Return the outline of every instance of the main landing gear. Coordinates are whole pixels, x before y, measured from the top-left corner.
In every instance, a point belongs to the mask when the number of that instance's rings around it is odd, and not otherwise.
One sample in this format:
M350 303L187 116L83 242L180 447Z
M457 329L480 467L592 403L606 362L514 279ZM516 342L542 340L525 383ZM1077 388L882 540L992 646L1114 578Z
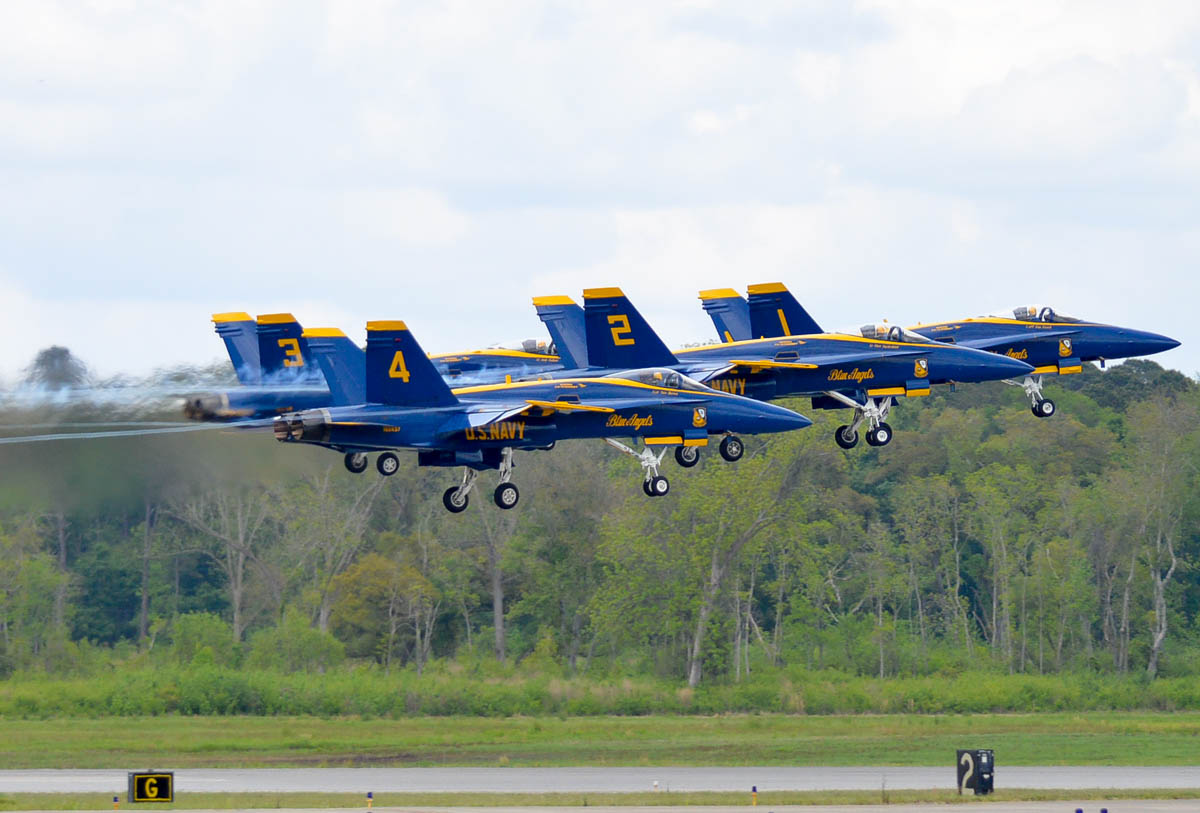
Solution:
M868 398L865 404L861 404L848 397L836 392L829 392L828 395L844 403L854 409L854 417L851 424L839 426L834 435L835 442L843 449L851 449L857 445L859 438L859 428L866 422L869 427L866 436L867 445L879 447L885 446L892 440L893 430L885 420L894 402L890 396L879 399Z
M1029 375L1019 384L1031 401L1031 411L1034 416L1041 418L1048 418L1055 414L1056 410L1055 402L1042 396L1043 376L1039 375L1035 378Z
M664 496L669 493L670 485L667 478L659 474L659 467L666 452L665 446L656 454L648 448L644 448L640 453L620 442L610 438L604 438L605 442L614 448L637 459L644 470L644 476L642 486L644 492L647 496L654 497ZM677 450L676 457L678 462L680 458Z
M500 474L500 481L493 493L493 501L500 508L506 510L513 508L518 504L520 496L517 486L510 482L513 468L513 453L511 448L506 448L501 451ZM457 486L448 488L443 495L443 503L446 509L452 513L460 513L466 509L469 503L469 495L476 483L479 472L468 467L464 472L462 482Z
M719 451L722 457L729 462L737 462L744 454L744 444L739 437L732 435L727 435L722 440L719 446ZM699 448L692 446L676 446L674 453L675 461L683 468L692 468L699 462L700 456Z
M493 500L499 508L507 510L516 506L521 496L516 485L511 482L513 467L513 449L506 448L501 451L501 457L499 467L500 481L493 493ZM443 503L446 509L453 513L459 513L466 509L469 503L469 496L475 485L479 473L474 469L466 468L459 485L447 489L443 495ZM376 468L381 475L389 477L395 474L400 468L399 456L392 452L383 452L376 459ZM367 452L351 452L344 455L344 464L347 470L356 474L362 474L368 468L369 462Z

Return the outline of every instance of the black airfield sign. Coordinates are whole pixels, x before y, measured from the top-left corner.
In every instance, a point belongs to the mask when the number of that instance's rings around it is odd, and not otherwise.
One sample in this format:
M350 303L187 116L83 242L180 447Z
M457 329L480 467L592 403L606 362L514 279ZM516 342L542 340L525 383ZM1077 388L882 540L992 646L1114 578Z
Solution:
M134 773L130 772L128 776L128 800L133 803L170 803L174 801L174 772L160 772Z

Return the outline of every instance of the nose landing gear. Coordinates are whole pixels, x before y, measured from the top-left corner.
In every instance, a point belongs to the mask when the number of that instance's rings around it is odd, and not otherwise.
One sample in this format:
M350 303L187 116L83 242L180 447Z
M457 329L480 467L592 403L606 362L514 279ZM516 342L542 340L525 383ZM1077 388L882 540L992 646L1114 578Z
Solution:
M666 446L656 454L648 448L644 448L640 453L620 442L610 438L604 438L605 443L620 451L633 457L638 460L644 471L644 476L642 485L644 493L649 497L664 496L670 491L669 482L666 477L659 474L658 470L666 451ZM679 457L677 448L677 462Z

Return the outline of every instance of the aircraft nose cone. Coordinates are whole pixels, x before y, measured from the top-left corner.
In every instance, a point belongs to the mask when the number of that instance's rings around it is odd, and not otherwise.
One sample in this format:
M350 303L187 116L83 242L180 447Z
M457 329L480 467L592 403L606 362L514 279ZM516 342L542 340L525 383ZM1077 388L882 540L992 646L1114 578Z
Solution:
M1166 351L1179 346L1180 342L1167 336L1145 331L1129 331L1129 355L1148 355Z
M812 421L803 415L786 408L769 404L764 404L768 409L760 419L760 424L764 425L760 431L769 433L788 431L805 428L812 425Z
M999 374L996 378L1009 378L1025 376L1033 371L1033 366L1023 361L1017 359L1013 359L1005 356L995 355L993 361L989 362L989 367Z

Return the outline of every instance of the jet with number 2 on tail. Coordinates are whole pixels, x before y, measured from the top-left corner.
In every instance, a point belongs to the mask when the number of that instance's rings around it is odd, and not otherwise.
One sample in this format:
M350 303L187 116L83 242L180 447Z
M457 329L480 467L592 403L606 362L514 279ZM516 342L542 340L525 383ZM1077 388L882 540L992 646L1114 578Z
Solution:
M418 466L466 467L460 483L445 490L442 501L450 512L464 511L480 470L497 469L501 478L492 496L497 506L508 510L517 504L520 493L511 481L514 450L548 450L561 439L598 438L620 447L614 436L640 440L647 448L638 456L644 471L642 487L647 496L665 496L670 484L657 470L667 447L676 446L692 448L707 445L710 435L740 432L748 434L782 432L809 426L812 421L788 409L713 390L671 369L628 370L611 376L549 379L451 389L402 321L369 321L365 367L360 377L340 367L326 351L328 339L339 338L340 330L310 331L309 345L329 382L334 406L278 416L273 423L274 434L280 442L317 444L343 453L346 469L359 474L368 467L368 453L379 452L374 465L382 475L392 475L400 468L395 449L416 450ZM360 385L366 400L356 402Z
M716 389L765 400L797 395L811 396L814 409L849 407L855 412L851 423L838 428L834 438L843 449L857 445L859 427L868 422L867 443L876 447L889 444L893 432L885 420L896 397L928 396L932 384L996 380L1029 373L1030 364L973 349L937 343L910 332L879 326L869 335L818 333L739 341L671 352L618 288L603 288L584 291L589 360L592 366L615 367L652 364L680 370Z
M1020 384L1030 399L1032 413L1039 418L1049 417L1057 411L1053 401L1043 396L1043 376L1080 373L1084 362L1099 362L1154 354L1180 346L1178 341L1156 333L1082 320L1047 306L1022 306L996 315L915 325L905 329L937 342L978 349L1026 362L1032 367ZM719 334L729 341L741 338L784 336L799 323L816 325L794 296L780 282L750 286L746 301L730 288L701 292L700 297Z

